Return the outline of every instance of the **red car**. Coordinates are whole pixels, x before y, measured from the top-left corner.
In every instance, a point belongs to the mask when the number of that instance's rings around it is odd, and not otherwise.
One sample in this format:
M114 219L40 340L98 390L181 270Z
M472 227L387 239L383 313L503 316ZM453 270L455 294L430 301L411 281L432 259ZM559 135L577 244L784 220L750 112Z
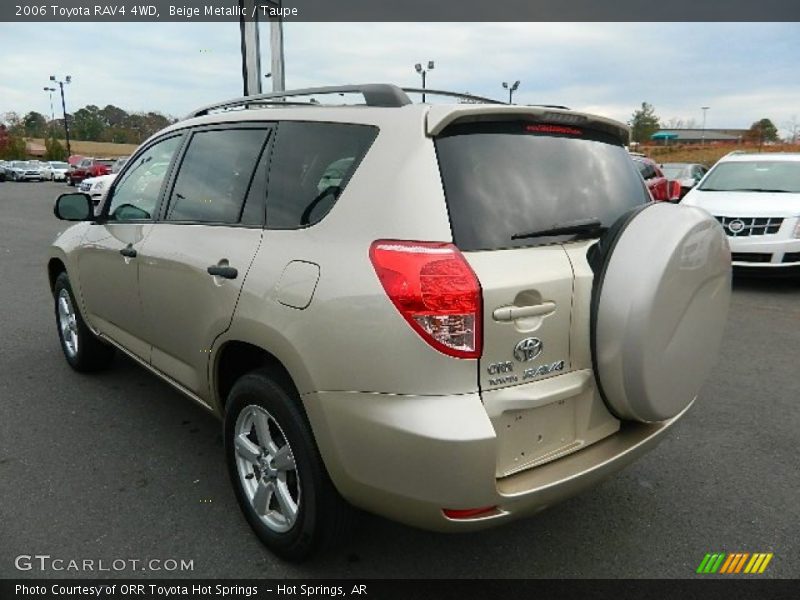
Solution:
M67 181L68 185L75 185L87 178L110 174L114 159L102 159L87 157L81 160L78 164L71 167L67 174Z
M668 180L661 170L657 163L650 159L642 156L630 156L639 170L654 200L659 201L669 201L676 202L680 199L681 193L680 182L676 181Z

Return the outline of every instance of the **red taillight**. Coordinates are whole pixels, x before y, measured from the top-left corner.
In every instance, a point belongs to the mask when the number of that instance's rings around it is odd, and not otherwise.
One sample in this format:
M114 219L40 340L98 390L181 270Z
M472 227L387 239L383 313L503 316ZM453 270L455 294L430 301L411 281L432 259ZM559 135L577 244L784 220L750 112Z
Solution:
M680 200L681 192L681 186L679 181L675 180L669 181L670 191L670 200L675 201Z
M450 519L470 519L488 515L494 512L498 508L495 506L488 507L467 509L442 509L443 514Z
M447 355L462 358L479 358L481 354L482 299L479 281L459 250L453 244L443 243L378 240L370 246L370 259L381 283L388 296L400 313L428 344Z

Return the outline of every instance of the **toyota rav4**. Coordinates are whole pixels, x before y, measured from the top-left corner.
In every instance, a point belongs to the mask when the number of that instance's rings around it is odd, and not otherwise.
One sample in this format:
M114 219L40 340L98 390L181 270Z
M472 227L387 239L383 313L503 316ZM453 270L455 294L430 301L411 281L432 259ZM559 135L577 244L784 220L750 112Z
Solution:
M144 142L111 185L99 216L86 195L72 192L56 199L55 215L75 223L53 243L48 266L58 334L66 360L77 372L106 368L119 350L223 420L226 460L241 510L261 540L278 555L299 560L340 535L354 506L421 528L464 532L535 513L600 481L650 450L691 406L718 353L730 296L730 252L722 226L703 209L652 201L626 150L628 128L606 118L549 106L510 106L473 98L465 104L413 104L406 92L392 85L373 84L269 94L227 101L197 111ZM344 95L359 95L358 105L324 105L318 98Z

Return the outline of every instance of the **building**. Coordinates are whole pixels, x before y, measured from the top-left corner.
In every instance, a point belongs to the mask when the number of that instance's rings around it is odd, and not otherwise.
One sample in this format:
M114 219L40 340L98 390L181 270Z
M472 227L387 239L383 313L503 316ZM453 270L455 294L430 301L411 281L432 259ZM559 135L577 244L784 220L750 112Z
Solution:
M724 144L737 144L741 142L748 130L744 129L686 129L677 128L673 129L662 129L658 131L651 136L652 140L667 144L699 144L703 143Z

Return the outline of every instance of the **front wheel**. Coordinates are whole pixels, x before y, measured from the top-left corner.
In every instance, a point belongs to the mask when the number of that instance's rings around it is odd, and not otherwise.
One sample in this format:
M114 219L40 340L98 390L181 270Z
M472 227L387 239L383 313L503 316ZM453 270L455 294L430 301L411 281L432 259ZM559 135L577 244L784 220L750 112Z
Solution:
M64 272L57 277L54 288L55 306L55 313L59 338L66 360L73 369L82 372L88 372L100 370L109 366L113 359L115 352L113 347L99 340L87 326L80 313L72 291L68 275Z
M325 545L341 540L349 529L351 510L338 493L328 475L316 445L309 425L299 405L300 400L296 393L266 370L258 370L243 376L234 386L228 398L224 427L227 465L239 504L248 522L262 542L277 555L290 560L303 560Z

